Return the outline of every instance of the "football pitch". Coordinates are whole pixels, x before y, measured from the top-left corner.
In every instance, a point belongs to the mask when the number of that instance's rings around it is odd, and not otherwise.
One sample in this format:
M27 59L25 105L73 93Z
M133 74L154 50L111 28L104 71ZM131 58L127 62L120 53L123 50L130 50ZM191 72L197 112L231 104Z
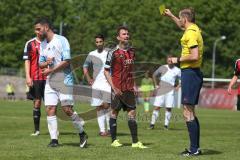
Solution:
M118 138L125 145L120 148L112 148L110 145L111 142L110 137L102 137L98 136L98 127L96 118L86 122L85 128L88 135L89 135L88 148L83 149L79 148L79 138L70 121L58 119L60 135L59 140L61 146L57 148L48 148L47 145L50 141L49 135L47 130L46 115L43 107L42 107L41 130L41 135L37 137L31 137L30 134L33 130L32 113L32 103L29 101L6 101L0 100L0 160L80 160L85 160L90 159L95 160L113 160L117 159L122 160L126 159L133 160L157 160L190 159L182 157L178 154L185 149L189 144L187 130L181 114L182 109L174 109L169 131L163 129L163 120L164 110L161 110L160 117L154 130L148 130L150 116L143 113L143 108L140 104L137 109L138 111L138 129L140 141L150 148L142 149L131 148L131 139L125 114L122 111L118 121ZM234 160L240 159L240 112L221 110L197 109L197 113L201 124L201 147L203 155L196 157L192 157L192 159L209 160L207 159L218 160L225 160L229 159ZM75 108L78 112L82 112L91 109L88 104L82 104L78 103Z

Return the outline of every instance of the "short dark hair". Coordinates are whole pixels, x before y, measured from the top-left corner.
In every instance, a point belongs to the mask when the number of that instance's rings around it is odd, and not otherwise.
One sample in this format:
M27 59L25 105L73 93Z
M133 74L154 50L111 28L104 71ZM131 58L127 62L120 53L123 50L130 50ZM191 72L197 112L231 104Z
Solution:
M195 23L195 12L193 8L186 8L180 11L180 16L187 18L188 21L191 22Z
M39 24L43 24L41 25L47 24L52 31L54 29L52 23L49 19L48 17L39 17L35 20L34 25Z
M129 31L129 29L125 26L119 26L117 29L117 35L119 35L120 31L121 30L125 30Z
M98 38L102 39L104 41L105 38L104 38L103 34L97 34L95 37L95 39Z

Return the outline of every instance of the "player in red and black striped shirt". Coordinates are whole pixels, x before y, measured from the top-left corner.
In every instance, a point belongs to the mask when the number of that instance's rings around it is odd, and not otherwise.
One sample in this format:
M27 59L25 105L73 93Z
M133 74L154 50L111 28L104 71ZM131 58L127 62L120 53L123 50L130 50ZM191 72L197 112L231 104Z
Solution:
M104 73L115 95L112 97L111 106L110 130L112 142L111 146L115 147L119 147L123 145L116 139L117 126L117 117L120 110L122 109L128 113L128 123L132 138L132 147L139 148L147 148L142 143L138 141L137 125L136 118L136 103L134 91L134 78L133 76L134 68L135 52L133 48L129 47L129 35L128 28L123 26L118 28L117 33L117 39L119 43L117 47L109 51L106 62L105 67Z
M34 126L35 130L33 134L30 135L35 136L39 135L39 129L41 112L40 111L41 103L41 99L45 98L44 97L44 91L46 78L47 77L42 74L42 70L39 67L38 60L39 62L39 52L40 46L39 29L36 25L34 29L35 31L36 37L28 41L25 45L23 57L23 59L25 62L26 83L30 89L27 98L33 100L34 107L33 110L33 114Z
M238 78L240 75L240 59L238 59L237 61L236 59L234 70L234 76L232 78L230 83L229 84L228 89L228 93L231 94L232 94L232 86L237 82ZM237 97L237 110L240 111L240 86L238 86L238 90L237 95L238 99Z

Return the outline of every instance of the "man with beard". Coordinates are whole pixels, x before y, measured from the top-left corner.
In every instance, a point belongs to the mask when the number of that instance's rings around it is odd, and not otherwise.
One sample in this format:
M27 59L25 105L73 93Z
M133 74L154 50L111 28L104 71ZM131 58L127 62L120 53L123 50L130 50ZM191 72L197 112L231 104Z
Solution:
M40 54L39 63L40 67L44 69L43 74L47 76L47 79L45 87L45 93L44 93L47 116L48 129L50 134L51 140L49 147L55 147L59 146L58 141L58 127L56 113L56 108L59 100L63 110L71 119L75 127L78 131L80 138L80 147L82 148L86 147L87 143L87 134L85 133L79 117L73 110L73 104L74 104L72 92L73 92L73 83L74 85L73 77L70 65L71 56L70 53L70 47L68 41L64 36L58 35L53 32L53 28L51 22L46 18L40 18L36 20L35 25L36 30L39 31L40 39L41 37L42 42L40 46ZM56 88L55 86L51 86L55 83L51 81L50 77L55 77L59 76L59 75L63 77L63 80L59 79L57 80L61 82L61 87Z
M95 44L97 49L89 53L85 61L83 66L84 76L85 76L87 80L89 85L91 85L92 89L92 95L91 106L96 107L97 113L97 119L100 131L99 134L101 136L108 136L109 134L109 130L110 130L109 126L110 110L109 112L110 107L111 97L111 88L104 75L104 64L105 64L108 52L107 51L104 47L104 36L100 34L98 34L95 38ZM93 71L93 77L92 79L89 73L89 67L91 67L92 65ZM105 121L107 126L107 131L105 128Z

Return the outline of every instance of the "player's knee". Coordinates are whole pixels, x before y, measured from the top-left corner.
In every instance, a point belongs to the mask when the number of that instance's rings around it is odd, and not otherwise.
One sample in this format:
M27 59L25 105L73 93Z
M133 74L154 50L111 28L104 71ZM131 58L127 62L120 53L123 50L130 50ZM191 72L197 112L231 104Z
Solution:
M103 103L102 108L104 109L108 109L110 106L110 104L108 103Z
M171 112L172 109L170 108L166 108L166 111Z
M111 118L116 119L118 115L118 112L116 110L112 110L110 116Z
M40 108L41 106L41 100L37 99L34 101L34 108Z
M48 116L54 116L56 113L56 107L54 106L47 106L46 111Z
M71 107L63 107L63 111L69 116L72 116L73 115L73 111Z
M136 121L136 116L128 116L128 121Z

